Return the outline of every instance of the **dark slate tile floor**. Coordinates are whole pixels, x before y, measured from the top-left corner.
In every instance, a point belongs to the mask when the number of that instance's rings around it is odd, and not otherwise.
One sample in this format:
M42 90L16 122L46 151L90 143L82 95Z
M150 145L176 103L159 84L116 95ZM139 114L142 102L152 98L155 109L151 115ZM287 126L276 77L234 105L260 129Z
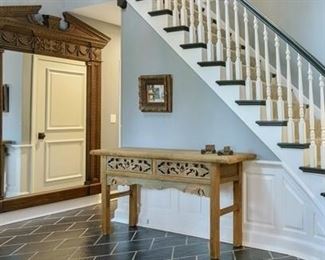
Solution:
M102 260L209 260L209 247L208 240L157 230L140 227L136 228L129 228L127 225L119 223L113 223L113 233L108 236L101 235L100 210L100 205L70 211L12 224L5 226L0 226L0 260L37 260L58 260L79 259ZM222 253L221 260L267 260L271 259L292 260L298 260L297 258L277 253L251 248L246 248L234 249L231 244L221 243L221 249Z

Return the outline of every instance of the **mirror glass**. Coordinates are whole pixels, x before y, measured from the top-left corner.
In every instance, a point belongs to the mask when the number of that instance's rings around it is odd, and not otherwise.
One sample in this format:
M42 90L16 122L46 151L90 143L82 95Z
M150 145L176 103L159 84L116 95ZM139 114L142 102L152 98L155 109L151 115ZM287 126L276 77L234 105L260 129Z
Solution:
M5 51L3 55L3 105L3 138L5 162L4 167L4 189L5 197L11 197L28 194L30 190L28 179L31 174L31 131L31 110L32 76L32 55L30 54L9 51Z
M3 132L4 168L3 172L4 180L4 196L7 198L68 188L85 184L86 116L86 67L84 62L79 62L66 59L9 51L5 51L3 57Z

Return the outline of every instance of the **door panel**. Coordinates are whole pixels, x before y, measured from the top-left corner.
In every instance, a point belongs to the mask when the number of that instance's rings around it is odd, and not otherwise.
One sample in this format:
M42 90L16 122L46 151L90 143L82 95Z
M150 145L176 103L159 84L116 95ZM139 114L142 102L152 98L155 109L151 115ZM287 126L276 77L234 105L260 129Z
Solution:
M47 69L47 87L46 91L47 109L47 130L82 130L84 127L84 99L85 101L84 90L81 86L84 84L84 73L73 71L68 71Z
M34 57L34 81L36 93L34 95L35 101L35 117L33 133L35 144L35 174L33 182L33 192L40 192L71 187L84 184L85 178L85 145L86 123L86 68L85 63L55 58L40 56L38 55Z
M46 177L45 182L53 182L63 180L67 180L77 178L82 178L84 170L84 139L75 140L71 139L72 140L66 139L67 140L45 141L46 146L45 153L45 168L46 170L45 175Z

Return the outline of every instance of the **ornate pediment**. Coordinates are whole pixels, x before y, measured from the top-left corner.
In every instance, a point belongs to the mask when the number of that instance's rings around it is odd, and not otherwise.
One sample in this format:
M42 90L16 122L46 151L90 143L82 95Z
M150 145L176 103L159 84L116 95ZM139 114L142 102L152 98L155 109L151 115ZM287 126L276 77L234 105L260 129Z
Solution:
M100 50L109 42L110 38L82 21L68 12L63 13L64 19L49 15L43 15L39 14L40 6L2 6L0 9L0 48L24 51L28 52L68 58L89 61L100 61Z

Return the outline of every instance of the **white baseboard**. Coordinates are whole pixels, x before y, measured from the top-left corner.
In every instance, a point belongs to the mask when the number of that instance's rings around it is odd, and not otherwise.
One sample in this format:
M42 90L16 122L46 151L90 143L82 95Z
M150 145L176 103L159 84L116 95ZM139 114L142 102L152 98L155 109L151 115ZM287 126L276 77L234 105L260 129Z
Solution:
M92 195L94 196L89 196L81 198L70 200L54 203L49 204L35 207L28 208L20 210L4 213L1 214L0 222L0 226L30 219L44 216L46 215L58 213L79 208L85 207L93 205L100 203L101 199L101 195Z

